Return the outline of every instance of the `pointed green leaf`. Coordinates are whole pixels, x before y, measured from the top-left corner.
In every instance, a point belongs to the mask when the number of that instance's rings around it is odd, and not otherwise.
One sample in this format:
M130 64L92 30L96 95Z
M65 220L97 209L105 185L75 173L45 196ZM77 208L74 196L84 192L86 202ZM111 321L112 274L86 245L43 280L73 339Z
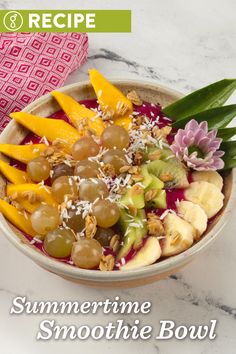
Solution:
M226 141L228 142L224 142L220 145L220 149L224 151L225 151L224 159L231 158L235 158L236 160L236 141Z
M236 127L230 127L228 128L223 128L218 130L217 137L221 138L224 141L226 141L233 137L235 134L236 136Z
M236 167L236 158L231 158L229 157L227 158L228 157L224 158L225 165L224 166L223 170L231 169L232 168Z
M164 113L171 118L175 120L179 120L193 115L215 107L219 107L223 105L234 91L236 88L236 79L225 79L212 84L211 84L188 95L168 106L163 109Z
M208 128L211 129L215 128L216 129L222 128L227 126L230 122L236 115L236 104L232 105L214 108L195 114L196 115L186 117L173 123L173 128L179 129L180 128L184 128L185 125L192 119L194 119L199 122L206 121L208 122Z

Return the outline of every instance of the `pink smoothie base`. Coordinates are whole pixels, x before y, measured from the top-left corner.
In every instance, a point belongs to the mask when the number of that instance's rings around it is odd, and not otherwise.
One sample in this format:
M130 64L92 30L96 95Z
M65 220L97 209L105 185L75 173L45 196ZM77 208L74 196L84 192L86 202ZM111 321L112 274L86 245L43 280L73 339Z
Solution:
M156 105L144 102L142 106L134 106L134 111L140 113L136 117L140 115L144 115L148 117L152 121L159 117L158 123L157 124L159 128L161 128L167 125L171 122L169 118L167 118L162 114L160 105ZM167 209L176 210L176 201L179 200L179 201L184 200L184 191L181 189L166 189L167 201ZM36 135L30 132L21 143L23 145L31 143L36 144L40 142L41 138ZM49 116L54 119L60 119L70 123L69 119L64 112L61 110ZM98 104L96 100L84 100L79 102L87 107L87 108L94 109L98 108ZM14 160L12 160L10 164L24 171L26 167L24 164ZM41 242L35 241L34 246L38 248L41 252L46 253L43 248L43 243ZM129 261L138 251L131 250L125 259L125 262ZM155 213L160 216L166 209L153 209L149 210ZM70 258L66 259L57 259L60 261L68 264L73 265ZM173 135L168 135L168 144L172 143L173 139ZM112 254L112 250L110 248L106 248L104 252L106 254ZM24 236L30 241L32 241L31 237L27 235ZM50 185L50 180L44 184ZM146 239L143 239L143 245L146 241ZM191 179L191 176L188 177Z

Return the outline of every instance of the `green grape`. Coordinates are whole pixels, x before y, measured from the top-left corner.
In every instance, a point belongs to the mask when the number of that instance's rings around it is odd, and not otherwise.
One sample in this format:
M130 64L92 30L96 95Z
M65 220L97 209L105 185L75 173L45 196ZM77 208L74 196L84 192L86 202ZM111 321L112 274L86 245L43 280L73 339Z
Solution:
M78 192L77 188L76 183L73 178L66 176L62 176L60 177L59 177L55 180L54 181L52 185L52 194L54 198L58 203L63 203L65 200L66 195L69 199L76 199Z
M72 260L77 267L85 269L92 269L97 268L100 262L103 253L102 248L100 244L97 240L93 239L80 239L80 240L75 243L74 243L71 254Z
M75 160L83 160L89 158L87 157L96 156L99 152L99 145L90 137L81 137L72 147L72 156L74 159Z
M50 174L51 167L49 163L46 158L42 157L37 157L28 162L27 167L27 172L32 181L36 182L40 182L49 178Z
M104 228L98 227L96 233L94 237L101 245L101 246L106 247L110 245L110 242L115 233L113 229L109 228Z
M73 176L74 174L74 168L64 163L63 163L56 165L53 169L53 175L51 179L52 183L53 182L59 177L64 176Z
M106 185L102 180L93 178L94 179L88 179L81 182L79 189L79 195L81 200L84 200L92 202L96 200L98 198L105 198L110 194Z
M71 254L73 243L76 241L74 232L72 230L68 229L67 229L58 228L54 230L49 232L45 237L44 242L44 249L48 255L49 255L56 258L66 258L70 256Z
M114 168L117 175L120 174L120 168L126 165L127 165L127 160L125 156L125 152L122 150L116 149L112 149L110 150L109 150L103 155L102 160L105 164L111 164Z
M85 227L85 221L81 214L76 214L76 210L69 210L68 213L69 218L64 221L67 226L67 227L71 228L74 232L78 233L82 231Z
M87 160L84 160L80 161L76 164L74 173L75 175L80 177L81 178L94 178L98 176L99 172L99 164L96 162Z
M105 147L109 149L115 148L120 149L127 148L129 144L129 135L126 129L120 126L119 126L112 125L106 128L105 128L101 136L101 144Z
M117 205L118 204L113 203L108 200L99 200L94 204L92 209L93 213L93 214L96 218L97 222L97 225L104 228L108 228L116 224L119 219L120 215L120 211Z
M56 229L59 225L60 219L58 209L49 205L43 205L39 207L31 214L31 223L33 228L37 233L41 235L45 235L50 231Z

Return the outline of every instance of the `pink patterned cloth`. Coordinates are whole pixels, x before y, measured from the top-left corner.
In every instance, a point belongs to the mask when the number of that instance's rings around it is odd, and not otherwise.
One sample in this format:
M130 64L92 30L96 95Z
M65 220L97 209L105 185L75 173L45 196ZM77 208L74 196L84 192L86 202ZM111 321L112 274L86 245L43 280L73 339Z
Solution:
M88 50L88 39L87 34L77 33L0 33L0 132L4 129L10 120L8 114L14 111L20 111L24 107L37 98L63 85L68 75L74 70L81 66L86 59Z

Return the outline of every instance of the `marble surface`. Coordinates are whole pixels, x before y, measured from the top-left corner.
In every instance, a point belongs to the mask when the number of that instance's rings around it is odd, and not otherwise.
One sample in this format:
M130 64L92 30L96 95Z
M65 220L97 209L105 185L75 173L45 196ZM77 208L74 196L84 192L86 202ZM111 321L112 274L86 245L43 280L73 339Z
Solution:
M24 353L45 354L72 352L92 353L96 349L97 354L129 352L156 354L184 353L200 354L220 353L234 354L236 349L236 237L236 214L235 212L219 239L208 251L201 255L191 264L178 274L160 282L142 288L121 290L92 289L67 282L42 270L19 252L1 235L0 246L0 352L4 354ZM120 78L136 78L159 82L184 92L189 92L196 88L225 77L235 77L236 45L235 15L236 5L235 0L200 0L196 1L174 0L145 0L140 1L108 0L78 1L60 1L60 8L70 9L77 8L123 8L132 9L133 19L133 29L131 34L90 34L90 49L88 61L81 70L72 74L66 83L70 83L87 78L87 69L94 66L109 77ZM177 325L208 324L211 319L218 319L217 337L213 342L207 340L200 341L178 340L157 341L153 339L146 341L96 341L88 340L84 342L62 341L37 342L35 338L39 323L43 319L48 317L53 318L60 324L87 324L91 326L117 320L117 315L77 315L30 315L10 316L9 311L13 298L17 295L27 296L29 300L76 300L80 301L91 300L99 301L119 295L123 300L135 299L141 301L148 300L152 302L152 310L149 315L137 316L144 323L151 324L157 332L160 319L174 320ZM53 0L17 1L0 1L0 8L14 9L21 8L59 8L59 2ZM126 323L132 323L135 318L132 314L123 317ZM231 100L235 102L236 95Z

